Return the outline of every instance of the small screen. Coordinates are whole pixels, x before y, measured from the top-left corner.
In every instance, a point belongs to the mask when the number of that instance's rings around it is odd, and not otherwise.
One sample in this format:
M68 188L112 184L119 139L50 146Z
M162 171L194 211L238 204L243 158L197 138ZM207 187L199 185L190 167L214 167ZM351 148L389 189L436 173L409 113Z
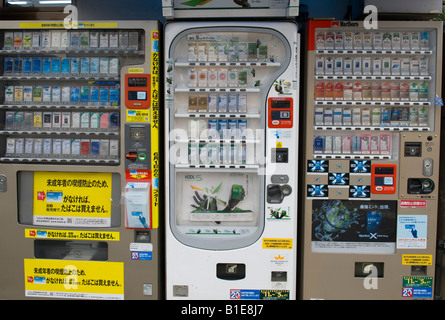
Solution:
M290 109L290 100L272 100L271 103L271 108L274 109Z
M128 78L128 86L131 87L147 87L147 78Z

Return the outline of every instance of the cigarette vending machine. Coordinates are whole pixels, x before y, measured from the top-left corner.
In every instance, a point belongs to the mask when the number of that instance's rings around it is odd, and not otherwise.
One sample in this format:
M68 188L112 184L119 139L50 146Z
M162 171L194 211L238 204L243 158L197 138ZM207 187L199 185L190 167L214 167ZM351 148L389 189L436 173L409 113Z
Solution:
M195 22L168 22L165 29L166 149L168 153L166 175L166 299L295 299L296 277L297 179L299 54L299 36L296 23L290 22Z
M58 21L9 21L0 23L0 199L1 206L0 229L0 281L3 285L0 294L1 299L54 298L97 299L158 299L161 285L159 281L158 185L159 159L158 148L159 102L158 97L159 63L158 48L159 34L157 21L80 22L66 25Z
M378 22L378 29L365 29L362 22L310 21L308 35L305 147L305 180L304 223L301 294L304 299L433 299L437 223L439 158L440 144L442 24L438 22Z

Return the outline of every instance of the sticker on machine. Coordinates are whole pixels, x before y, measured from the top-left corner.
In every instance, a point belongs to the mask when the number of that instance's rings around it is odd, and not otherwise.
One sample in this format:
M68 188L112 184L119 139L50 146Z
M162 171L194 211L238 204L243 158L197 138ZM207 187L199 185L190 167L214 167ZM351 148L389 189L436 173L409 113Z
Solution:
M262 248L265 249L292 249L293 247L293 239L279 238L263 238L262 244L263 242Z
M311 185L307 185L307 198L311 198L328 199L329 191L327 185L321 184L320 185L314 184L309 184Z
M279 221L290 220L291 218L290 213L290 209L287 205L287 207L277 206L268 206L267 209L267 213L268 215L267 220L270 221Z
M425 200L419 200L415 199L417 200L400 200L399 204L401 208L426 208L427 206L427 201Z
M130 243L131 260L141 260L139 261L146 260L152 260L152 256L153 246L151 243Z
M399 215L397 221L397 249L427 249L427 215Z
M112 173L53 172L34 172L33 193L33 224L43 226L86 227L110 227L111 223Z
M433 293L432 289L433 285L433 277L413 276L404 276L403 278L402 297L407 298L432 298Z
M432 266L433 264L433 257L432 255L424 254L403 254L402 257L402 265L423 266Z
M327 174L329 169L329 160L308 160L307 163L307 172L308 174L313 173L323 173Z
M292 139L292 131L290 130L277 129L274 129L270 130L270 135L271 139L275 140L288 139Z
M107 262L67 260L29 259L24 259L24 267L25 297L50 298L90 299L101 300L124 300L124 264L121 262Z
M267 290L245 289L230 289L230 294L229 296L231 300L289 300L289 290Z
M49 230L35 229L25 229L25 238L30 238L34 239L38 238L43 239L52 239L83 240L97 240L116 241L120 241L120 232L104 231L90 231L82 230L84 231L72 230L57 230L53 229Z
M313 200L312 211L312 252L335 253L342 253L387 254L395 252L397 205L397 201L382 201L338 200Z

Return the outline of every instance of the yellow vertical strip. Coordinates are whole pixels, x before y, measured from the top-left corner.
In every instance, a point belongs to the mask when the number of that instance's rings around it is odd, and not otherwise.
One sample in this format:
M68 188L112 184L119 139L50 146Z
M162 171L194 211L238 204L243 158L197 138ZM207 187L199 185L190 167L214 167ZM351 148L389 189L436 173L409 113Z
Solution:
M159 82L160 78L159 69L159 31L155 30L151 32L151 106L151 148L152 192L152 228L158 228L159 224L159 149Z

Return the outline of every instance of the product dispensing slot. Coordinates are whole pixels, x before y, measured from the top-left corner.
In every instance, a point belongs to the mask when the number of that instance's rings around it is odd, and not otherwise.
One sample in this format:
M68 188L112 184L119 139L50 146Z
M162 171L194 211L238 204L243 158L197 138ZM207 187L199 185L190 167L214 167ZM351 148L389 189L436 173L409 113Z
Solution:
M216 269L217 278L224 280L240 280L245 278L246 268L245 264L229 263L221 263L217 264Z
M108 244L105 242L73 241L52 240L34 240L34 252L35 258L40 259L74 260L97 261L108 261Z
M354 276L357 278L365 278L369 276L373 277L382 278L384 277L384 263L380 262L355 262L355 269Z

